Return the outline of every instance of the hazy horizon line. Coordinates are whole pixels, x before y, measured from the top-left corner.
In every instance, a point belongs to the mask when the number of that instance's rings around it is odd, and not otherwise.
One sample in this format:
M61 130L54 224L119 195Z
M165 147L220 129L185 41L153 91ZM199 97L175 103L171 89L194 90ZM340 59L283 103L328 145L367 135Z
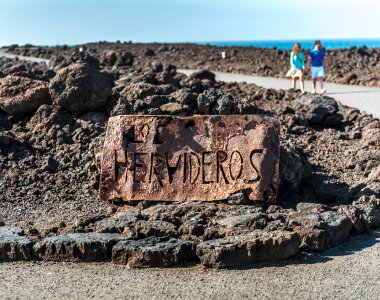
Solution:
M278 38L270 39L254 39L220 40L203 40L181 41L144 41L122 40L107 40L89 41L78 43L66 43L44 44L36 44L32 42L27 42L22 44L17 42L9 44L2 44L0 47L12 46L13 45L23 46L27 45L52 47L57 46L62 46L66 45L71 47L85 44L98 43L124 43L147 44L198 44L217 43L226 42L230 43L239 42L279 42L302 41L312 41L316 40L329 41L339 41L374 40L380 40L380 37L366 37L344 38L327 38L320 37L316 38L296 38L276 39Z

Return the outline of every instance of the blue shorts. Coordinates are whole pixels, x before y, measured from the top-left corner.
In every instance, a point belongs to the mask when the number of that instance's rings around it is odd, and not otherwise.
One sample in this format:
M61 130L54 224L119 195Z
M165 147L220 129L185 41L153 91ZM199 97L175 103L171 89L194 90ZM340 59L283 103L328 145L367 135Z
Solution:
M325 76L324 67L322 66L320 67L313 67L311 68L312 74L312 78L314 79L320 77L324 78Z

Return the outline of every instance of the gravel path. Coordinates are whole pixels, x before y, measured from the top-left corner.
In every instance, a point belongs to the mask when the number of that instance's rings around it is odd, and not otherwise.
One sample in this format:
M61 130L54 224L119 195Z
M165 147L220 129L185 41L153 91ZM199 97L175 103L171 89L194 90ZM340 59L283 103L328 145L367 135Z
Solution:
M249 268L237 270L209 270L198 267L188 268L131 270L106 264L31 263L0 263L0 299L144 299L309 299L380 299L380 231L352 238L347 244L330 250L319 255L302 256L289 261L275 264L262 264Z
M44 63L48 64L50 60L41 58L27 56L13 55L15 54L6 53L4 49L0 49L0 57L5 57L13 59L17 57L21 60L25 60L35 62Z
M325 87L328 91L328 95L348 106L357 108L362 111L371 114L375 117L380 118L380 88L373 88L360 86L336 84L332 83L325 83ZM226 82L242 82L253 83L266 88L283 89L289 89L291 86L291 79L281 79L269 77L264 77L252 75L245 75L229 73L215 72L217 78L215 79ZM312 81L305 81L305 87L307 91L311 91ZM189 70L181 69L177 71L189 75L197 70Z

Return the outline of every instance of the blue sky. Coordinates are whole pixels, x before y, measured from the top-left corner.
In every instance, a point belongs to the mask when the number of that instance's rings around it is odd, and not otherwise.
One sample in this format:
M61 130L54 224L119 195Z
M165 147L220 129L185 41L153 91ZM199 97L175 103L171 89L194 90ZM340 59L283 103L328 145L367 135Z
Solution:
M318 0L314 1L288 0L232 0L228 1L218 0L22 0L0 0L0 45L16 43L50 44L73 44L100 40L117 41L151 42L212 41L247 40L311 39L318 38L380 38L380 0Z

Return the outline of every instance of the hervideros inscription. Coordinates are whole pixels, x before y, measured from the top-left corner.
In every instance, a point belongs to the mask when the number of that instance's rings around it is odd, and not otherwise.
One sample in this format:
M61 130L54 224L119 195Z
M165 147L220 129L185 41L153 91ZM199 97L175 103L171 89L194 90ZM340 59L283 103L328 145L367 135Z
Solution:
M254 115L208 115L187 117L175 116L117 116L109 120L104 148L100 184L100 197L105 200L114 200L118 199L129 200L186 201L209 201L226 199L230 194L240 191L248 191L250 200L275 202L279 179L278 167L279 159L279 144L280 124L277 119Z

